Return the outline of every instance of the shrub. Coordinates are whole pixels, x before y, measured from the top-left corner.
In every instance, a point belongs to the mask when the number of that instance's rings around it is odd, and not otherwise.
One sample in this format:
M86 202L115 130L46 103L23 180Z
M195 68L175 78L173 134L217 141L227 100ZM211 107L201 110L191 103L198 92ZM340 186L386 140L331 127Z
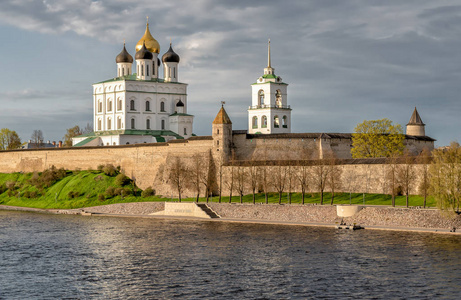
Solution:
M30 191L29 194L30 198L37 198L39 195L40 194L36 191Z
M115 179L115 184L120 186L124 186L130 183L131 181L131 179L125 175L121 173L122 174L118 174Z
M14 190L16 186L16 181L7 181L5 184L6 188L10 191Z
M40 181L44 186L49 187L66 176L67 174L66 170L62 168L58 169L53 165L52 167L44 171L40 176Z
M142 191L141 196L144 198L151 196L154 196L156 192L150 187L146 188L146 189Z
M105 201L105 197L104 194L99 194L98 196L98 200L101 201Z
M104 165L98 165L97 170L99 171L103 171Z
M111 177L116 175L117 173L117 171L115 167L111 164L108 164L104 166L102 171L108 176L112 176Z
M94 176L94 180L98 182L99 181L103 181L104 179L104 177L100 175L99 175L95 177Z
M4 193L7 189L6 185L4 183L0 185L0 194Z
M23 193L23 197L28 198L30 198L30 191L26 191Z
M132 195L132 192L130 188L116 188L115 191L115 195L124 197L127 196Z
M115 192L115 188L111 186L110 186L106 189L105 193L108 198L113 197L116 195Z

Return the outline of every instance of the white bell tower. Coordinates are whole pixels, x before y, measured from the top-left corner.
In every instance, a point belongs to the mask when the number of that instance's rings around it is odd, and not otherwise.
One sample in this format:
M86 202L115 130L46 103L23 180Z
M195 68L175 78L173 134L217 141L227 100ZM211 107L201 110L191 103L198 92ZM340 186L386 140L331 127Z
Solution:
M270 39L268 42L268 64L264 71L264 75L259 78L256 83L252 83L252 103L248 110L248 122L249 126L248 133L253 134L291 133L291 109L287 101L287 84L283 82L281 77L275 75L275 69L271 67Z

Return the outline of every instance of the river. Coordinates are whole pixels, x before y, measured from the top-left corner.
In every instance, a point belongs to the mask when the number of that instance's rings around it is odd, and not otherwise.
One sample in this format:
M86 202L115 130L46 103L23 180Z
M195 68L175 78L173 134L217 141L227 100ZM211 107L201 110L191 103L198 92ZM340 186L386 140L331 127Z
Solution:
M0 211L0 299L199 299L302 299L313 298L338 299L458 299L461 288L461 237L438 234L364 230L356 231L341 231L328 228L211 222L201 221L72 216Z

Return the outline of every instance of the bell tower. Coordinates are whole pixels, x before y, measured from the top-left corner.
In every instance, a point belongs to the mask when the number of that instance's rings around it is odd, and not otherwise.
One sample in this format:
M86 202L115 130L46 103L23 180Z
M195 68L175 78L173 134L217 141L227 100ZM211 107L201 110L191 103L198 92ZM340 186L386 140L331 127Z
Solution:
M252 103L248 110L248 133L253 134L291 133L291 109L287 101L287 88L288 84L283 82L281 77L275 75L275 70L271 64L271 47L269 38L268 45L268 65L264 70L264 74L256 80L258 81L252 84Z

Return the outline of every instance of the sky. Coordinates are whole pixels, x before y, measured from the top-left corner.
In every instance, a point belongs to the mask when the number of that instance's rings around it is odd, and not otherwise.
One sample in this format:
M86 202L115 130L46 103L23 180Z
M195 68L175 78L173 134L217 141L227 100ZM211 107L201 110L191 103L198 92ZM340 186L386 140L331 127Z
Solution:
M223 101L235 129L248 129L247 109L251 102L251 85L262 75L267 63L267 39L271 39L272 68L288 85L288 103L292 109L292 132L353 132L356 125L364 121L386 118L405 127L416 106L426 127L426 135L437 139L436 146L446 145L453 141L461 142L461 0L399 0L289 0L285 1L259 0L172 0L168 1L146 0L142 1L124 0L10 0L0 2L0 55L1 59L0 86L0 127L15 130L24 141L30 140L33 130L42 129L45 140L62 140L67 128L77 125L84 127L93 120L92 84L117 76L115 58L120 53L125 39L128 52L134 57L136 43L144 33L147 15L152 35L161 43L160 56L167 51L170 40L176 53L180 55L179 80L188 84L188 113L195 115L193 132L199 135L210 135L212 122Z

